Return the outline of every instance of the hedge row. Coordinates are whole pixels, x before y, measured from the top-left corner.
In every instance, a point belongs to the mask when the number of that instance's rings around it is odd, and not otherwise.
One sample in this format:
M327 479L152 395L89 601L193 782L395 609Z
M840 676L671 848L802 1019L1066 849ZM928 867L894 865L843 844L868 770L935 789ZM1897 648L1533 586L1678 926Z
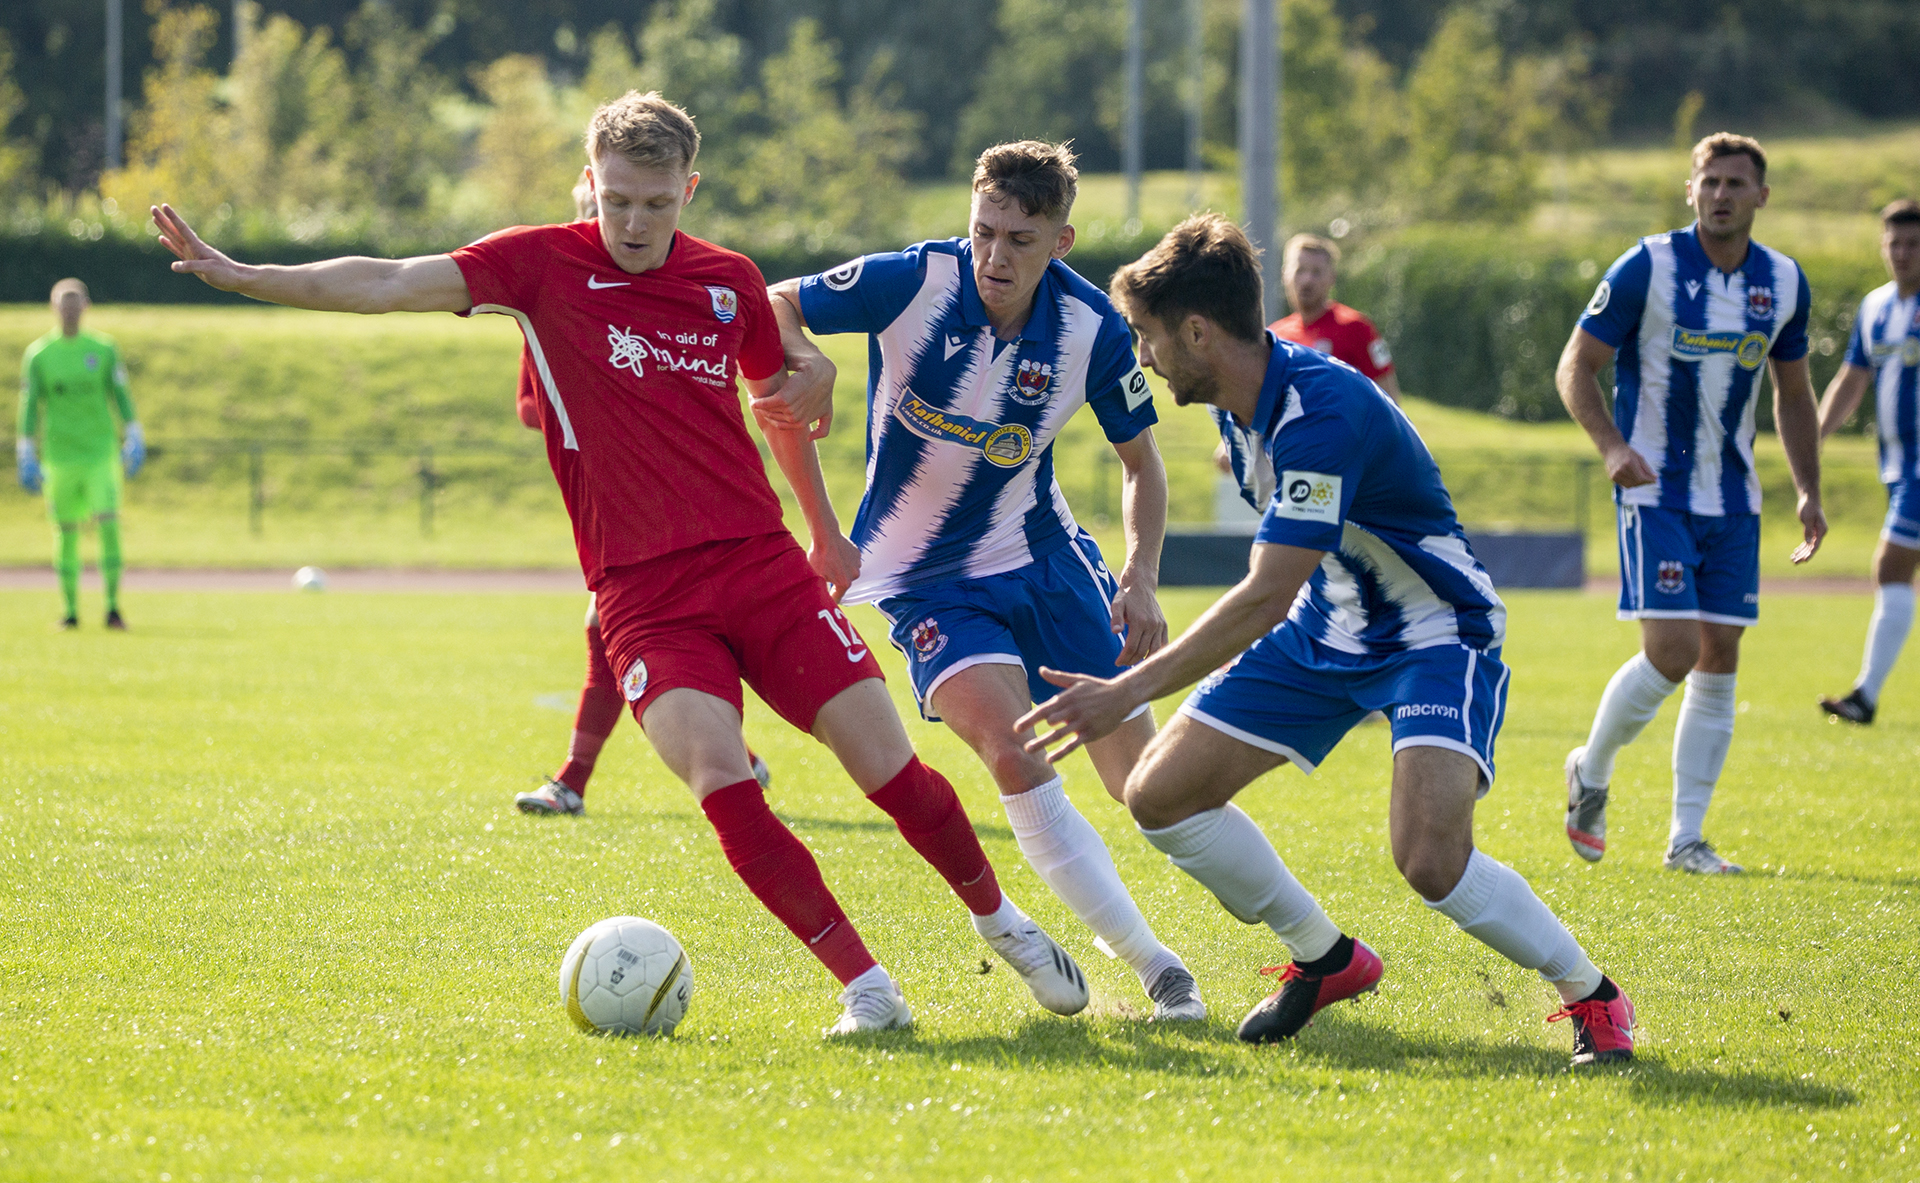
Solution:
M1553 365L1605 266L1631 243L1550 241L1488 229L1426 227L1378 240L1346 261L1337 295L1377 320L1392 346L1404 389L1441 403L1531 420L1565 417L1553 387ZM154 240L135 241L111 236L92 242L56 232L32 236L0 236L0 302L39 302L59 277L79 274L102 302L235 303L242 299L175 276L166 268L170 257ZM1815 389L1821 388L1842 360L1853 311L1864 294L1885 281L1881 265L1874 257L1815 255L1801 258L1815 293L1811 327ZM1152 238L1084 242L1070 260L1087 279L1103 287L1114 271L1152 245ZM382 252L369 245L279 243L242 248L241 255L254 262L298 263L342 254ZM755 252L755 261L770 280L827 270L844 259L796 250ZM1770 399L1758 407L1763 424L1771 424Z

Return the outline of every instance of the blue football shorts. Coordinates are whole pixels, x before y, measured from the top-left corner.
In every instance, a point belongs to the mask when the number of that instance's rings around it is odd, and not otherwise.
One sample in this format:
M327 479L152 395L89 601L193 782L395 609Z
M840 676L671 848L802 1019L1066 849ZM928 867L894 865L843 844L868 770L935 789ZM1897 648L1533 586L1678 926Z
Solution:
M1112 601L1120 590L1092 537L1081 529L1068 544L1024 567L996 575L948 581L881 598L875 606L889 622L891 643L906 656L911 683L923 718L939 721L931 706L934 693L947 678L975 665L1002 664L1024 668L1033 702L1045 702L1061 689L1040 676L1040 666L1110 679L1123 671L1116 663L1124 639L1112 631Z
M1620 619L1693 619L1713 623L1750 626L1758 619L1760 517L1756 514L1712 516L1654 507L1622 505L1618 508L1618 531L1622 584L1618 614Z
M1494 743L1503 719L1509 672L1496 650L1482 651L1454 642L1384 655L1357 655L1329 649L1289 621L1260 639L1233 662L1199 683L1177 712L1253 746L1283 756L1310 775L1349 731L1376 709L1389 716L1393 750L1430 745L1458 751L1474 760L1481 772L1480 795L1489 791L1494 777Z
M1889 508L1880 537L1884 541L1909 549L1920 550L1920 480L1903 480L1888 483Z

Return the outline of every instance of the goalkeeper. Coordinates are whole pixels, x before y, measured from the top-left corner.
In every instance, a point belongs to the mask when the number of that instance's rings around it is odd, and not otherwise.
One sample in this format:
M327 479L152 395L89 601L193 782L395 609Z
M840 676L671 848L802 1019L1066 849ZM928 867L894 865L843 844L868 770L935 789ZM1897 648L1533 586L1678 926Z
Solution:
M57 537L56 566L66 607L62 628L78 628L79 531L88 517L98 522L101 567L107 606L106 627L124 630L117 594L123 565L119 523L122 474L135 475L145 458L144 438L128 389L125 368L111 338L81 329L81 318L91 304L84 282L68 277L52 287L51 302L60 324L27 348L22 363L22 397L18 422L17 451L19 482L32 494L44 490ZM116 412L126 431L123 444L114 417ZM44 456L36 441L44 431Z

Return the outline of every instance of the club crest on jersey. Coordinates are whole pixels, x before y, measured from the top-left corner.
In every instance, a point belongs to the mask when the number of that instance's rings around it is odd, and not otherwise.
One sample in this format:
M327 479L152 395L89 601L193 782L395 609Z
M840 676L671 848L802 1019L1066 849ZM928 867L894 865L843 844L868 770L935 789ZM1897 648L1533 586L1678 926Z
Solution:
M923 663L930 660L941 652L947 646L949 638L940 631L936 618L930 617L912 626L911 637L916 660Z
M1670 353L1675 359L1686 362L1697 362L1719 353L1733 353L1739 365L1746 370L1755 370L1763 363L1768 345L1768 335L1759 332L1709 331L1676 326L1672 330Z
M1748 289L1748 311L1751 318L1764 320L1772 317L1774 308L1774 300L1772 288L1764 286L1756 286Z
M648 685L649 675L644 660L637 659L622 680L622 692L627 702L637 702L644 694Z
M980 451L989 463L1005 468L1015 467L1027 459L1032 452L1032 435L1028 428L1019 424L996 425L940 411L909 392L896 408L896 418L913 433L934 442L956 444Z
M724 324L729 324L733 322L738 312L739 300L737 293L729 287L711 285L706 288L710 294L713 312L717 320Z
M1658 562L1656 588L1659 593L1666 595L1677 595L1685 590L1685 565L1679 561L1667 560Z
M1016 401L1029 406L1038 405L1046 398L1052 384L1054 368L1051 364L1045 364L1029 359L1023 359L1016 370L1014 387L1012 394Z

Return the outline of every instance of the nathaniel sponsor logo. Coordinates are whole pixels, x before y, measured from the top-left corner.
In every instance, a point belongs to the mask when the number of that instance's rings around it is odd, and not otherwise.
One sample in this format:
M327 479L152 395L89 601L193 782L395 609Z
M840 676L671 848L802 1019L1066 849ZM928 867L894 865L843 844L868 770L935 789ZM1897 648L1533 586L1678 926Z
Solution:
M613 367L628 369L638 377L645 377L648 360L667 373L679 373L701 383L723 388L730 385L730 373L727 354L721 353L717 360L690 355L686 347L713 346L718 344L719 334L684 333L676 334L657 329L651 338L644 334L618 328L609 324L608 339L611 351L608 360Z
M1430 717L1437 717L1459 720L1460 714L1458 707L1442 704L1410 704L1396 707L1393 716L1396 720Z
M1699 361L1721 353L1733 354L1741 368L1754 371L1763 363L1768 345L1768 335L1758 332L1706 331L1674 326L1669 352L1674 359L1690 362Z
M988 462L1000 467L1014 467L1026 460L1032 451L1032 437L1028 428L1019 424L998 425L980 422L969 417L943 412L930 406L909 392L896 409L896 417L913 433L931 441L961 445L980 451Z

